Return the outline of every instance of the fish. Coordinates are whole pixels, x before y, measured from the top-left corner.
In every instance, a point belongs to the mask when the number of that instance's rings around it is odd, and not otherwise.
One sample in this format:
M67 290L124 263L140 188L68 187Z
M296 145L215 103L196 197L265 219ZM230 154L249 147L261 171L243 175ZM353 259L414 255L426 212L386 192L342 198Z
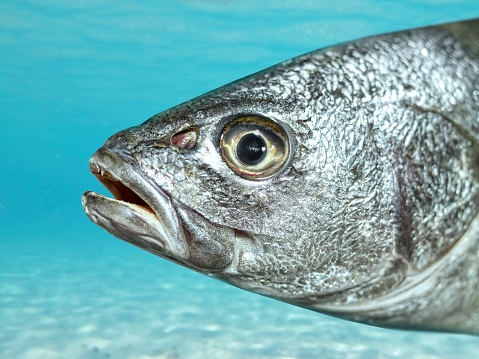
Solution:
M162 258L243 289L284 302L343 319L386 328L479 334L479 18L368 37L303 54L231 83L155 115L143 123L112 135L89 161L90 170L114 198L88 191L82 195L83 210L92 221L114 236Z

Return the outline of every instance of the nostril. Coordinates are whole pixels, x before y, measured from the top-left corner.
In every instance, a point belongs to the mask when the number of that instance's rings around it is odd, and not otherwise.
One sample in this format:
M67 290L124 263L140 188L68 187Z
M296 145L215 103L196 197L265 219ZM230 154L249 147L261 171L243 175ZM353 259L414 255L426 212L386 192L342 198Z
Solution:
M170 145L173 147L185 149L190 149L194 147L198 140L199 134L199 129L196 127L191 127L186 129L182 130L171 136L170 141Z

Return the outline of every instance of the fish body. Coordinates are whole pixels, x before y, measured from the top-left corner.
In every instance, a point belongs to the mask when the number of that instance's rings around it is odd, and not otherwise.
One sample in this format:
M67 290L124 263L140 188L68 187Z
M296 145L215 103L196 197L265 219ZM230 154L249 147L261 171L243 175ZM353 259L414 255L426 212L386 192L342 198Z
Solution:
M372 325L395 328L451 331L479 334L479 20L474 20L375 36L315 51L286 61L153 116L143 124L121 131L106 141L90 160L91 170L113 195L113 199L88 191L82 197L83 208L92 221L115 236L163 258L244 289L316 311Z

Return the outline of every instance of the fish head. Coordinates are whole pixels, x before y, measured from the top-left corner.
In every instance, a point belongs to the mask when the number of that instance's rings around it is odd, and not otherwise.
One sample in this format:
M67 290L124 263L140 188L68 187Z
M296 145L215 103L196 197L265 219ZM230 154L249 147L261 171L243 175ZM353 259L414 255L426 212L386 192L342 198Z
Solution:
M348 136L352 140L353 129L335 128L329 125L317 131L311 130L326 116L345 109L332 104L322 112L311 113L311 103L328 91L327 74L310 89L306 77L311 70L308 60L285 63L236 82L154 116L143 124L120 132L109 139L90 160L91 170L112 193L115 200L88 191L83 198L85 211L93 221L114 235L141 248L195 270L248 290L291 302L306 301L309 295L329 297L369 281L376 267L383 271L393 242L385 240L378 244L376 233L385 229L374 223L374 213L367 207L351 206L351 191L362 198L370 196L368 183L374 179L375 156L367 157L364 149L362 167L351 170L351 160L340 146ZM357 184L359 176L368 176L361 184Z
M439 188L437 179L413 160L424 159L444 168L444 174L456 165L458 173L471 173L464 155L468 146L458 131L435 112L408 104L418 93L410 81L420 81L418 74L402 80L404 57L398 56L392 61L389 43L384 44L384 55L378 55L382 45L378 40L365 40L361 43L348 44L301 56L237 81L154 116L141 125L121 131L106 141L90 160L90 169L113 195L113 199L88 191L82 197L84 210L91 220L117 237L156 255L241 288L300 306L354 320L372 323L393 312L380 311L371 316L373 308L405 307L399 289L411 273L419 273L445 254L461 236L475 212L456 208L454 203L469 203L458 188L477 188L476 183L465 176L457 187L451 186L452 174L446 181L449 187ZM434 232L427 226L430 208L443 213L457 213L454 222L462 224L448 234L449 242L427 236L444 231L444 223L436 219ZM450 149L436 152L428 147L443 133L447 133ZM389 295L399 299L392 304L382 299ZM425 241L416 234L424 231Z

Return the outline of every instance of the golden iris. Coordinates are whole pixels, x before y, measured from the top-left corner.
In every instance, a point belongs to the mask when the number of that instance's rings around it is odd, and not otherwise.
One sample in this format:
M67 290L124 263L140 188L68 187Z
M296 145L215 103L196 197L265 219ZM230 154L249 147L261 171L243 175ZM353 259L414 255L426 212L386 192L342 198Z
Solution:
M271 177L283 169L289 158L290 154L290 147L287 133L280 125L272 120L262 116L254 115L237 118L227 124L223 130L220 140L220 144L222 155L229 167L236 173L242 177L251 180L263 180Z

